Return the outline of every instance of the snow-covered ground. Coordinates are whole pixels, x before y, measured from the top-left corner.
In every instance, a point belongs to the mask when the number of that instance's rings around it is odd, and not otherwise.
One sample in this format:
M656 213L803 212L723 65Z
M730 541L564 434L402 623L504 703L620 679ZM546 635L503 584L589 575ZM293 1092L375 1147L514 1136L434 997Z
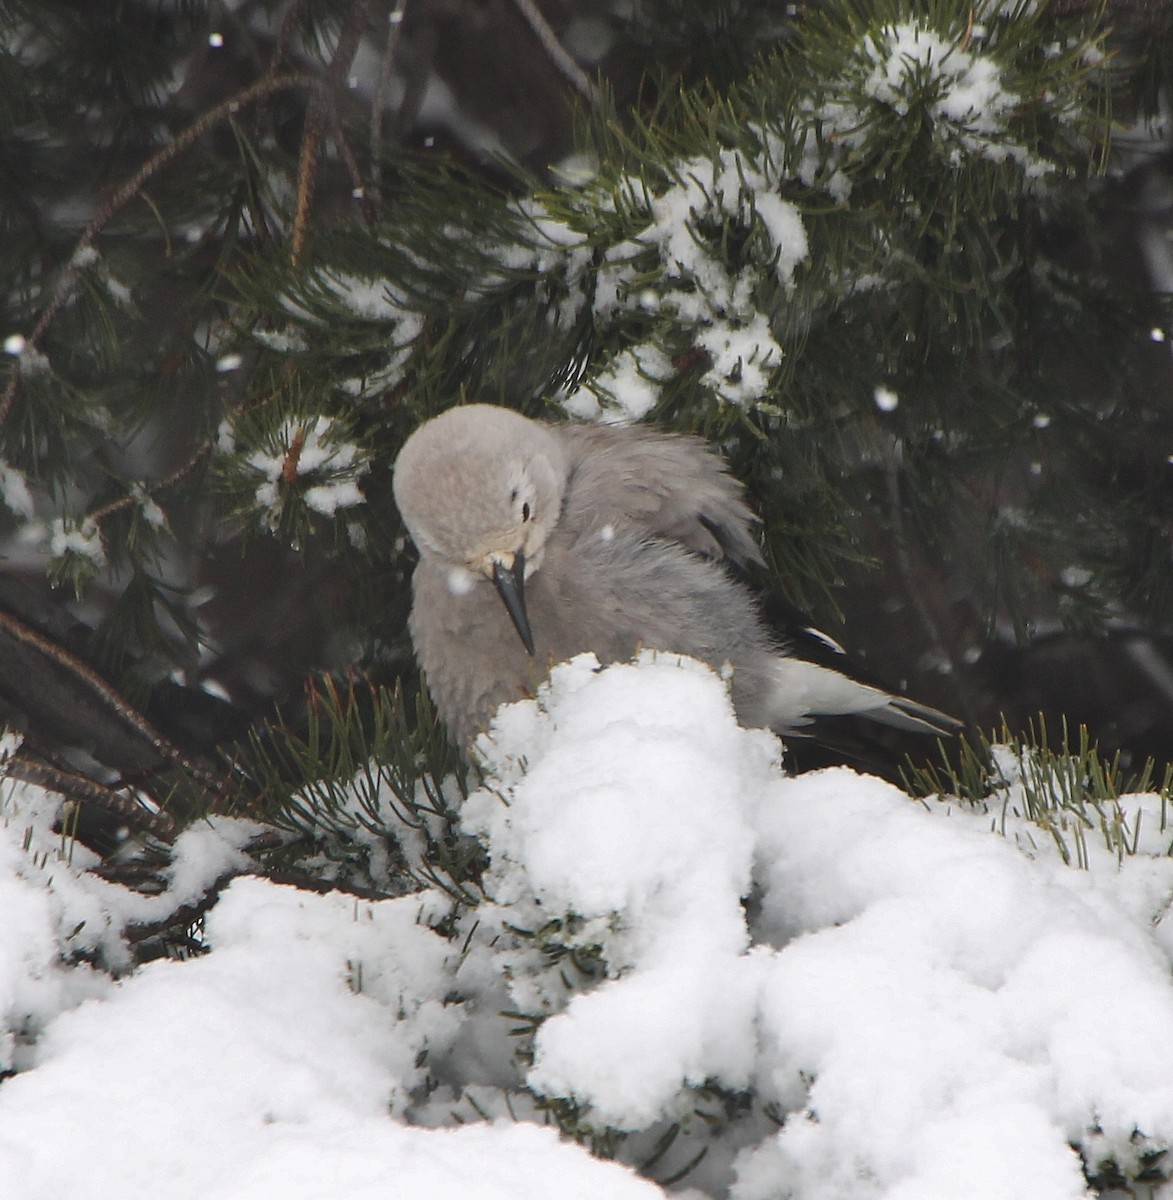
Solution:
M87 855L51 832L57 801L31 785L7 784L0 827L0 1055L16 1073L0 1084L0 1196L7 1200L395 1197L655 1197L660 1186L557 1135L543 1107L603 1131L625 1161L643 1163L678 1122L681 1133L648 1172L663 1180L706 1147L707 1155L676 1187L748 1200L776 1197L1074 1200L1088 1188L1080 1164L1113 1161L1126 1175L1173 1140L1173 931L1165 918L1173 892L1173 861L1158 797L1128 796L1121 806L1138 850L1119 859L1093 831L1066 831L1087 867L1064 863L1056 839L1016 814L1013 786L996 812L912 799L885 783L841 768L788 779L773 736L737 727L721 680L699 665L662 655L599 672L588 658L558 668L539 699L508 707L481 746L490 777L463 815L491 852L485 904L463 916L453 938L434 932L450 903L436 891L382 902L301 892L250 876L234 880L207 919L208 954L186 961L157 961L115 978L84 961L125 962L122 925L151 919L151 903L87 873ZM222 820L179 845L173 891L194 895L238 861L246 826Z

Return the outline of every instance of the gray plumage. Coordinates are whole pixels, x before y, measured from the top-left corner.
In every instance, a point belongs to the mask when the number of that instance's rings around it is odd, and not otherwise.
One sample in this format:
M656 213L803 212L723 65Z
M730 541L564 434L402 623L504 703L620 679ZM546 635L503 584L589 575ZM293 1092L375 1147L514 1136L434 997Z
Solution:
M499 704L532 695L553 664L590 650L603 664L630 659L641 647L683 654L732 671L732 697L741 723L793 734L818 715L860 714L899 728L942 733L957 724L934 710L850 679L837 671L791 657L766 629L750 592L726 571L724 560L740 565L761 560L753 536L754 517L718 455L699 439L639 427L555 426L485 404L451 409L420 427L406 442L395 465L394 491L404 522L420 553L410 623L412 641L440 716L461 744L469 747Z

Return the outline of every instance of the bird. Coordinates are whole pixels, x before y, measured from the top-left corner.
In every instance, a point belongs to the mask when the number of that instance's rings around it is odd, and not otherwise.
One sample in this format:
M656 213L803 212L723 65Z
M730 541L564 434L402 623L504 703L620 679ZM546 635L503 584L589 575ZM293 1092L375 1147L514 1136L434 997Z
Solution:
M763 561L755 538L756 518L720 453L701 438L640 425L560 424L529 418L505 406L472 403L453 406L421 424L404 442L393 467L393 497L418 554L408 629L438 715L457 743L470 753L499 705L533 696L554 665L589 651L604 665L631 660L642 649L696 658L727 676L739 723L772 730L785 739L806 737L822 718L852 716L907 732L953 734L961 724L947 714L795 653L794 643L771 631L743 572Z

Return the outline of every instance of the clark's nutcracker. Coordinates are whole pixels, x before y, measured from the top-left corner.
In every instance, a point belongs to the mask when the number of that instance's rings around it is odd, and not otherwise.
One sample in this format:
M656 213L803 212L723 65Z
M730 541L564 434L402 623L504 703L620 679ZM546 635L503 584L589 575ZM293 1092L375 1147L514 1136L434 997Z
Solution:
M931 733L954 732L959 723L938 711L799 658L767 630L751 592L728 569L761 560L752 535L753 515L717 453L699 439L636 426L556 425L535 421L503 408L475 403L453 408L422 425L406 442L395 464L393 493L419 554L409 629L440 718L467 749L501 703L532 695L553 664L590 650L604 664L627 660L643 647L687 655L731 672L732 698L741 723L795 736L819 716L856 714L896 728Z

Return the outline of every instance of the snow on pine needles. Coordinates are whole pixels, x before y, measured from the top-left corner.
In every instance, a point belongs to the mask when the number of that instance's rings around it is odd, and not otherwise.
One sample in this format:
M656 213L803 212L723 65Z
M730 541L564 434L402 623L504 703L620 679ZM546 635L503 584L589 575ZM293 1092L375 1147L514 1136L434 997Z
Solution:
M1136 851L1123 856L1087 837L1082 870L1065 862L1057 841L1026 819L1012 778L997 813L949 800L916 801L884 782L840 768L787 778L774 737L736 725L723 681L695 662L648 654L602 671L589 655L557 668L537 698L506 707L479 746L487 777L463 808L463 828L486 846L485 901L456 915L438 891L379 901L299 892L255 877L234 880L207 918L208 954L188 961L154 961L115 981L65 948L83 897L95 922L119 897L48 847L45 794L14 784L0 831L0 886L12 901L0 964L0 996L17 1074L0 1085L0 1194L18 1200L142 1195L263 1197L385 1196L655 1196L661 1187L556 1135L555 1120L581 1140L665 1180L707 1151L680 1186L733 1200L1006 1197L1078 1200L1090 1178L1140 1177L1173 1139L1173 934L1164 920L1173 892L1173 867L1159 796L1124 796L1120 808ZM191 879L224 869L243 833L226 823L211 842L185 850Z

